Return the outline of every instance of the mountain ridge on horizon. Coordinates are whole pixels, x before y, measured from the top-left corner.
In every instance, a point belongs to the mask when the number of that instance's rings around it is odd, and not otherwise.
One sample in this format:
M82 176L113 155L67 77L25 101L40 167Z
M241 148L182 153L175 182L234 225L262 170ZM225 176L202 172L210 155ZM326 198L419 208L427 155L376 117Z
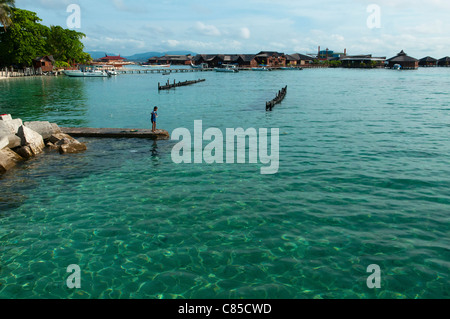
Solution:
M140 62L141 61L143 62L148 60L149 58L157 56L158 57L166 55L166 54L171 55L186 55L190 54L194 56L198 54L196 53L191 51L185 50L180 50L176 51L163 51L165 52L152 51L141 53L137 53L133 55L120 55L130 61L136 61ZM107 55L116 56L119 54L112 53L108 53L105 51L87 51L85 52L89 53L94 60L105 56Z

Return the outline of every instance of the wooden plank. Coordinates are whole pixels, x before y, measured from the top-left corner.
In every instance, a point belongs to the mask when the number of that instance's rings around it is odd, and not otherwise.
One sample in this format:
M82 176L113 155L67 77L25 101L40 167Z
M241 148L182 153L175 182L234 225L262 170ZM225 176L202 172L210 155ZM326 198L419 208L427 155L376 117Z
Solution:
M170 134L166 130L158 129L154 133L149 129L133 129L111 128L80 128L60 127L61 131L64 133L74 137L86 137L109 138L144 138L156 140L163 140L170 139Z

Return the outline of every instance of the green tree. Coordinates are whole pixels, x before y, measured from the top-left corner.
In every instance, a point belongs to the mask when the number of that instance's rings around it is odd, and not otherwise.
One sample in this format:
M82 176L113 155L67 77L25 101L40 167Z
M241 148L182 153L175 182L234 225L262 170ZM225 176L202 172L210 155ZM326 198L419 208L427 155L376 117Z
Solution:
M11 65L30 66L34 58L47 54L46 45L49 28L38 23L41 19L33 12L16 8L12 8L11 12L12 12L11 18L12 22L6 30L0 30L0 64L7 65Z
M5 31L8 26L12 23L11 16L10 18L12 9L13 8L15 7L15 0L0 0L0 23L3 27Z
M71 63L85 63L91 60L90 55L83 52L84 46L80 39L85 38L85 34L68 29L65 29L60 26L51 26L47 41L47 51L54 57L56 61Z
M16 8L11 8L11 23L7 29L0 29L0 66L8 66L12 65L23 66L31 66L33 59L39 56L49 55L53 55L55 60L59 62L71 63L86 63L92 60L89 54L83 52L84 46L81 40L85 35L81 33L58 26L51 26L50 28L39 23L42 20L33 12Z

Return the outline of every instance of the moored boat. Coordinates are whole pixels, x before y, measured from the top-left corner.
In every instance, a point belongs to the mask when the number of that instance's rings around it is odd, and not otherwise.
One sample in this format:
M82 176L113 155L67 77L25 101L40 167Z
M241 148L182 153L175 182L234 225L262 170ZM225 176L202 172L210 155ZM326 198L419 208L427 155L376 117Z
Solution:
M225 64L221 66L223 67L217 67L213 69L217 72L226 72L235 73L239 72L239 71L235 65L225 65Z
M272 71L272 69L267 67L256 67L251 69L253 70L251 71Z
M89 70L67 70L63 71L64 74L70 77L106 77L111 76L106 71L102 71L93 69Z
M197 69L201 69L208 68L208 64L207 63L203 63L198 65L195 65L191 62L190 66L193 68Z
M110 76L117 76L119 73L115 70L107 70L106 73Z

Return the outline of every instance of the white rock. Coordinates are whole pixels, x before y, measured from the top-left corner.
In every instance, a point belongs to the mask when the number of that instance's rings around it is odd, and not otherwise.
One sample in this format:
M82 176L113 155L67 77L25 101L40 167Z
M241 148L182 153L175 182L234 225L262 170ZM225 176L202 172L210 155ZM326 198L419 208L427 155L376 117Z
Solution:
M5 121L10 120L8 121L12 120L12 116L9 114L2 114L4 115L0 115L0 121Z
M31 122L25 122L23 125L27 127L40 134L44 139L48 139L49 138L54 134L61 133L61 131L57 124L48 122L49 121L35 121Z
M4 120L0 121L0 132L9 131L10 134L17 134L19 127L23 125L22 120L20 119L15 119L13 120Z
M9 144L9 138L5 136L4 137L0 137L0 150L8 146Z
M22 125L19 129L17 135L21 138L22 146L30 146L31 149L34 155L40 154L43 150L45 146L44 141L41 135L38 133Z
M7 148L0 150L0 174L4 173L16 165L19 161L23 160L24 159L11 150Z

